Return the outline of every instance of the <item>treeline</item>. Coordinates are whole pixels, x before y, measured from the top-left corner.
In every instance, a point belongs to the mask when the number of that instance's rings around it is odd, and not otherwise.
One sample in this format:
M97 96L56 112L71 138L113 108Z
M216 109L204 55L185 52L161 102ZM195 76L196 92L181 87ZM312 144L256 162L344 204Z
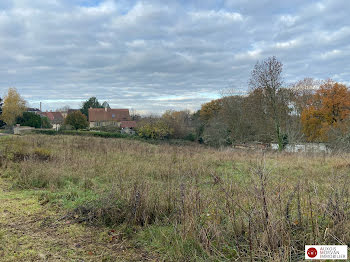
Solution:
M350 149L350 90L346 85L330 80L317 80L306 78L293 84L285 84L282 77L283 65L276 57L270 57L260 62L257 62L252 71L248 86L248 91L246 95L236 95L234 90L220 98L203 104L198 112L168 110L161 116L142 117L132 112L131 119L137 121L136 135L149 139L183 139L215 146L222 146L237 143L248 143L255 142L266 143L277 142L281 151L288 143L309 142L326 142L343 149ZM48 119L24 111L27 104L14 88L10 88L4 101L0 100L0 125L6 124L12 127L15 123L37 127L51 127ZM95 96L83 102L80 110L74 110L66 117L62 129L88 129L88 108L109 108L108 102L100 103ZM102 127L99 131L114 132L121 132L119 127Z
M198 112L192 114L188 111L168 111L158 119L143 119L139 127L139 134L144 137L157 138L178 138L196 140L200 142L214 146L220 146L235 143L261 142L265 143L276 142L281 150L289 143L308 142L327 142L337 146L348 147L350 143L350 121L349 117L350 109L350 90L346 85L329 80L322 81L306 78L293 84L285 85L282 78L282 63L275 58L271 57L255 65L249 83L249 92L245 95L232 95L228 94L219 99L203 104Z

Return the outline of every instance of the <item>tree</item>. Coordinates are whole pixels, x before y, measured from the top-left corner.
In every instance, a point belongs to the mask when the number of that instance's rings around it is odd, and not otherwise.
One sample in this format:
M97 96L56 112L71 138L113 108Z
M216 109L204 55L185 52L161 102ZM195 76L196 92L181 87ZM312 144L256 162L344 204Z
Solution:
M148 121L144 120L142 124L141 122L137 129L137 132L140 137L154 139L166 139L170 137L173 133L173 131L170 127L164 120L160 119L149 119Z
M52 128L52 126L48 118L47 117L41 116L41 124L42 122L41 128Z
M321 81L310 78L305 78L292 84L289 89L290 93L290 99L289 103L292 110L289 119L287 119L288 123L285 127L285 131L288 135L288 141L296 143L298 142L305 141L305 136L302 130L301 115L302 112L306 107L309 101L312 97L315 92L319 87L321 85Z
M257 62L251 74L249 84L252 90L260 90L265 107L266 112L269 117L273 120L275 132L275 137L277 140L279 146L279 150L283 150L283 139L284 135L281 131L281 115L282 111L280 105L282 101L281 100L279 95L283 84L282 73L283 64L274 57L269 57L261 62Z
M303 126L303 130L309 141L328 141L328 132L332 129L341 129L345 130L344 125L347 121L350 115L350 90L344 85L330 80L321 85L320 87L311 98L301 115L301 119Z
M16 119L16 124L19 124L23 126L28 126L38 128L50 128L51 126L51 125L46 117L41 117L41 116L31 112L24 112L22 116L18 116Z
M90 98L86 101L83 104L81 109L80 109L83 114L88 118L88 112L89 108L103 108L103 106L101 105L96 97L92 97Z
M223 106L223 102L222 99L216 99L202 105L201 108L200 113L200 117L202 121L208 121L219 113Z
M189 135L189 134L194 133L194 129L191 124L192 124L192 119L190 111L188 110L177 111L173 110L167 110L162 116L162 118L170 127L173 131L173 137L175 138L179 138L183 139Z
M252 107L247 104L251 99L251 97L247 97L236 95L231 95L223 98L223 105L220 116L218 119L219 120L226 124L227 128L230 132L231 140L236 143L239 142L244 142L258 140L260 141L265 140L260 137L257 137L257 130L263 131L263 128L258 129L258 123L263 119L260 117L255 118L256 113L250 114Z
M5 124L5 122L1 120L2 108L3 104L3 100L0 96L0 127L3 127Z
M15 88L9 88L8 91L7 95L5 96L4 103L2 110L1 118L7 125L11 126L16 123L15 122L17 117L22 115L25 110L26 106L26 102L25 101L19 94Z
M68 114L65 120L65 125L69 125L73 127L75 129L84 129L88 127L88 124L86 116L81 112L79 111L75 111L69 114Z
M226 123L217 117L213 117L206 126L203 132L202 138L204 143L208 145L217 147L231 144L230 133L228 128L229 127L225 124Z
M321 81L315 80L311 78L304 78L304 79L297 82L291 86L291 89L293 93L293 97L292 102L294 109L296 115L297 113L300 117L301 113L308 104L308 103L316 91L320 86L322 84Z
M70 107L69 105L66 105L60 108L56 109L56 112L69 112L67 111L71 108Z

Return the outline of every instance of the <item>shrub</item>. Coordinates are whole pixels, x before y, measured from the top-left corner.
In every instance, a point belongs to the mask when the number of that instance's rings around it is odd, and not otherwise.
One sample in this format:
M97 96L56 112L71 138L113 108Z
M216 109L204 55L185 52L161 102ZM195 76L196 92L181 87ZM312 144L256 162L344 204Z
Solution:
M49 135L57 135L58 133L58 131L51 129L47 129L49 130L34 130L35 133Z
M51 159L51 151L49 149L43 148L35 148L33 154L34 158L38 159L39 160L46 161Z
M24 112L22 116L17 117L16 122L16 124L20 124L22 126L28 126L38 128L50 128L52 127L47 118L45 117L41 117L41 116L31 112Z
M84 129L88 127L88 124L86 116L81 112L79 111L75 111L71 113L67 115L67 116L64 123L65 125L69 125L73 127L75 129Z
M116 132L120 132L121 128L117 126L110 125L108 126L104 126L91 128L90 130L100 131L107 132L111 132L115 133Z
M196 135L194 133L191 133L187 134L184 138L184 140L193 141L197 140L196 139Z
M65 135L84 136L100 137L107 138L126 138L131 137L130 135L113 132L105 132L95 131L75 130L61 130L57 131L53 130L35 130L35 133L49 135Z
M170 137L173 132L173 131L165 121L161 120L154 120L156 121L152 121L141 123L137 130L137 134L141 137L143 138L156 139L166 139Z
M212 119L205 129L202 136L203 142L208 145L216 147L223 146L231 144L230 135L227 127L224 123L220 121L216 121L216 119Z

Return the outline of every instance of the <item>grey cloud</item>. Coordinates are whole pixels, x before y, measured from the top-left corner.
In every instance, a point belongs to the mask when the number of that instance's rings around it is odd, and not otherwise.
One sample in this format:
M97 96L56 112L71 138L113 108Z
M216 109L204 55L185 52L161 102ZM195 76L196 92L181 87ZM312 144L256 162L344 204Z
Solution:
M347 62L350 56L350 24L347 17L350 4L347 0L293 1L261 0L250 1L236 0L199 1L169 0L120 1L108 0L65 0L61 1L35 0L2 0L0 4L0 86L2 95L9 86L15 86L33 106L43 100L45 108L52 109L69 104L73 107L79 107L81 102L93 95L103 101L108 100L112 106L134 108L142 112L160 112L167 109L198 109L202 103L218 97L223 89L232 87L242 93L246 90L250 72L256 61L275 54L284 64L286 83L305 77L325 78L331 77L339 81L350 83L350 67Z

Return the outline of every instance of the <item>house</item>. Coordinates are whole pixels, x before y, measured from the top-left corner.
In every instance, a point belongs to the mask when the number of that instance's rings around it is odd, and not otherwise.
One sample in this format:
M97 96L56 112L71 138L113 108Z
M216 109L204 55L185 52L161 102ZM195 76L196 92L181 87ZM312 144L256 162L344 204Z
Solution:
M61 112L41 112L40 115L44 117L47 117L55 130L59 130L63 124L64 122L64 118Z
M135 121L131 121L131 118L128 109L122 109L100 108L90 108L88 112L89 112L89 124L90 128L96 127L109 126L114 126L121 127L121 122L125 122L123 126L127 127L128 126L132 127L136 126L136 123L129 123Z
M133 134L131 135L135 134L136 122L134 121L122 121L120 124L121 129L121 133L128 134Z
M63 111L57 111L61 113L64 119L70 114L74 112L80 111L80 109L67 109Z

